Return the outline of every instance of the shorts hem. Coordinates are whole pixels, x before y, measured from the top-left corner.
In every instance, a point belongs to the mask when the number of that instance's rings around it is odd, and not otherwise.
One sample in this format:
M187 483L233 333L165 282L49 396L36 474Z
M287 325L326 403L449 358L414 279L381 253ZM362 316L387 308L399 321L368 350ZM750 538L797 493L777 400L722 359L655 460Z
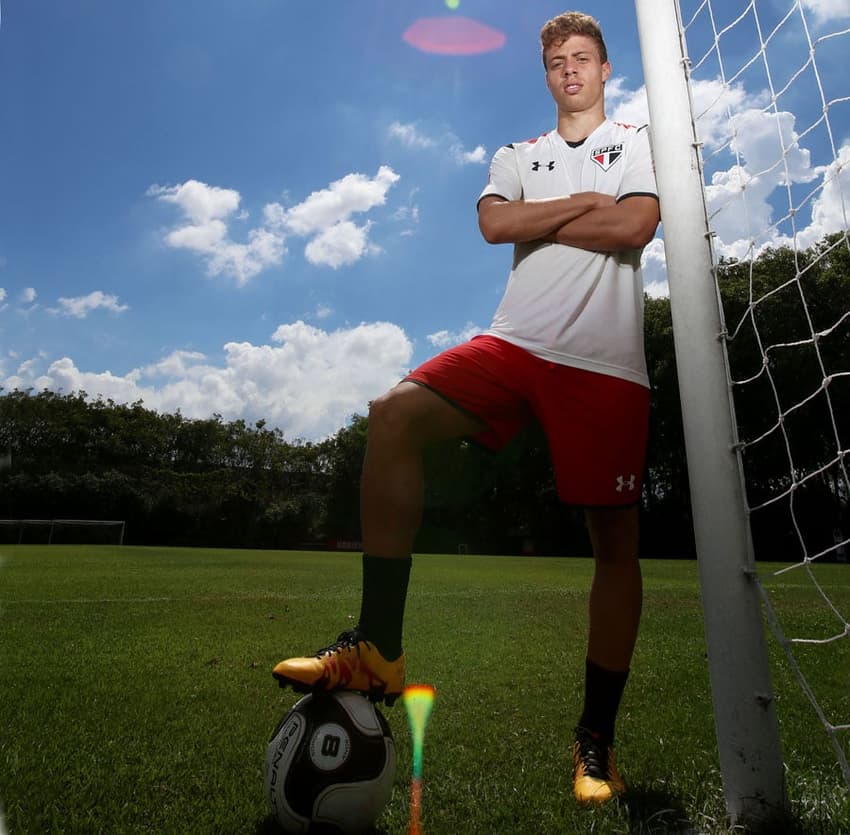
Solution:
M560 502L569 507L581 510L624 510L640 506L640 498L630 502L621 504L574 502L559 498Z
M477 439L478 432L487 433L492 432L491 426L478 415L462 406L454 400L429 384L411 375L409 375L403 378L401 382L409 382L427 389L460 412L476 421L480 424L480 428L477 432L471 433L466 437ZM483 446L489 448L485 442L481 442Z

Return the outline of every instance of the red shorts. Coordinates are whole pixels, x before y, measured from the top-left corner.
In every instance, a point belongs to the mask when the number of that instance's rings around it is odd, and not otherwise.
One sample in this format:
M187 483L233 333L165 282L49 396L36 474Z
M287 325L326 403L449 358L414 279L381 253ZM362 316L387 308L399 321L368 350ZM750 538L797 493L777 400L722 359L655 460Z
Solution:
M480 336L431 358L405 378L425 386L455 405L488 425L474 439L494 451L502 447L532 418L538 419L547 437L560 499L565 503L582 506L618 507L635 504L639 499L648 436L649 390L641 385L614 377L545 361L504 340L490 336Z

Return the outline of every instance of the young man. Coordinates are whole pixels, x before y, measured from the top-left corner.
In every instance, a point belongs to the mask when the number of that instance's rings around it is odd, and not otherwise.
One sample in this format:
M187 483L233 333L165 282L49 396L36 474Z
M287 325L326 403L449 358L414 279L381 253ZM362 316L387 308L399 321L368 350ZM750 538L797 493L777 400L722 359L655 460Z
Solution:
M430 442L467 435L494 449L503 446L529 419L538 419L547 433L560 500L584 508L596 563L590 597L584 709L578 723L573 750L574 792L579 803L601 803L625 790L613 754L615 720L636 641L642 601L637 512L646 443L649 395L643 347L643 293L639 256L658 228L659 210L647 130L613 123L604 116L604 86L612 71L598 23L586 14L566 13L546 23L540 33L546 84L557 105L557 131L497 150L478 207L480 231L489 243L514 243L514 259L506 291L487 332L426 362L372 405L362 479L363 595L358 626L312 657L285 659L272 672L282 685L302 690L355 689L392 704L405 686L402 626L413 545L423 508L422 450Z

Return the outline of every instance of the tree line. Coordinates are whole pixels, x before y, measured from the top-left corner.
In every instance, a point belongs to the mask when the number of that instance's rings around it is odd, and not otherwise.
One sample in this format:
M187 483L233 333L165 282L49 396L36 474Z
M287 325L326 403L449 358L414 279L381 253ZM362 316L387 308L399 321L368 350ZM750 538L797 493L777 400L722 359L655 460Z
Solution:
M369 422L359 414L333 436L319 442L291 441L263 422L226 421L219 415L200 420L148 410L141 401L126 405L80 393L17 391L0 392L0 453L7 465L0 470L0 518L89 518L126 520L126 543L261 548L356 546L359 539L359 478ZM850 432L850 262L846 238L834 234L801 254L786 248L768 250L751 264L720 261L719 273L729 352L739 430L744 447L749 504L755 507L786 491L789 494L752 513L754 541L759 558L797 558L803 535L815 553L828 546L837 531L850 532L845 458ZM433 446L426 453L426 511L416 548L421 551L490 553L589 554L581 512L564 508L557 499L544 436L532 425L496 456L463 439ZM688 557L694 553L688 484L669 299L646 299L646 346L652 391L651 434L642 498L642 551L647 555Z

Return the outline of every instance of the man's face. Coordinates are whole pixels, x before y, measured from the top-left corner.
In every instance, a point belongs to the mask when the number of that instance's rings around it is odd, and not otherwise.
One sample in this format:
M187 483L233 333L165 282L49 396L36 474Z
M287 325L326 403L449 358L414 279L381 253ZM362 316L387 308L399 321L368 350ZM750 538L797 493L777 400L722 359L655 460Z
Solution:
M561 43L552 45L545 51L546 67L546 83L558 106L559 112L578 112L589 110L603 102L603 86L611 74L610 62L601 62L597 43L592 38L582 35L573 35Z

